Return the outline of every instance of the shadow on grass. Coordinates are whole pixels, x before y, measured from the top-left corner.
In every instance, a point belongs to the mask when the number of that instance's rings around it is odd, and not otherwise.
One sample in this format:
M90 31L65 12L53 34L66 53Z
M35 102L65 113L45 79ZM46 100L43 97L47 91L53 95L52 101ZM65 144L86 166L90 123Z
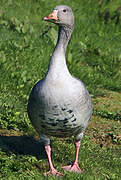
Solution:
M25 136L6 136L0 135L0 146L1 150L5 152L9 155L11 153L22 155L30 155L35 156L38 160L42 159L46 159L47 157L46 158L46 153L44 147L44 145L38 141L36 140L32 137L24 135Z

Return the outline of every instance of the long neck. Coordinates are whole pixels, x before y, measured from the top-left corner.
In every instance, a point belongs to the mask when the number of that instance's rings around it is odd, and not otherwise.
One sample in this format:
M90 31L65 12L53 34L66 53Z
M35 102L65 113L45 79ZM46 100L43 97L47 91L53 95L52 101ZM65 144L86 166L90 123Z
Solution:
M56 48L61 48L59 47L63 48L63 49L66 53L66 49L69 41L70 40L73 29L72 27L64 26L59 26L58 38L56 46Z
M73 30L74 29L66 26L59 26L58 38L57 43L52 56L50 62L50 64L48 69L47 76L50 72L52 74L50 75L56 78L56 76L61 76L62 72L63 74L65 73L69 73L66 63L65 54L68 43L71 37L71 35Z

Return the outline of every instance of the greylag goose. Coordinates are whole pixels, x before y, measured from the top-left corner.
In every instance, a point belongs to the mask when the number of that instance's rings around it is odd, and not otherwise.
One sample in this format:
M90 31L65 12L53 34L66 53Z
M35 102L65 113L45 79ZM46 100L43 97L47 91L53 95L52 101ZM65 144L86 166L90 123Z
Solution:
M64 138L65 137L69 137L73 135L75 138L75 149L76 147L75 159L72 165L62 167L64 170L78 172L76 173L81 173L81 170L78 164L78 157L80 146L80 141L82 138L89 121L92 114L92 104L90 96L83 82L76 78L71 75L67 67L66 63L65 54L68 43L71 37L72 32L74 27L74 16L71 8L67 6L63 5L59 5L54 9L52 13L44 18L45 21L53 22L53 23L57 24L59 28L57 44L51 57L50 62L47 73L44 78L36 83L31 92L28 103L28 115L32 124L36 130L39 134L41 139L44 143L48 159L50 170L46 174L46 175L50 174L55 175L64 175L57 171L54 167L52 163L51 157L50 136L60 137Z

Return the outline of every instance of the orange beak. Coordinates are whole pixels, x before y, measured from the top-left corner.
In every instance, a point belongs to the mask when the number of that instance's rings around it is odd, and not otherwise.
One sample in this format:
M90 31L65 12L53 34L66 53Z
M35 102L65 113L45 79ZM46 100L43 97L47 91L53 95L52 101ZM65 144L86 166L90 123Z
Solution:
M45 17L44 18L45 21L48 21L51 20L49 21L54 20L56 23L58 21L57 12L57 10L54 10L52 13Z

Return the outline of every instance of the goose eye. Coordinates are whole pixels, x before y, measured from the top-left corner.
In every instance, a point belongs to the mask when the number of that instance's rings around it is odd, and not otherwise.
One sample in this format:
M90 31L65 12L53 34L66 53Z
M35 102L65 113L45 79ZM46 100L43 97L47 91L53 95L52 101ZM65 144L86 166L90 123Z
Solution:
M68 10L64 9L63 12L66 12Z

